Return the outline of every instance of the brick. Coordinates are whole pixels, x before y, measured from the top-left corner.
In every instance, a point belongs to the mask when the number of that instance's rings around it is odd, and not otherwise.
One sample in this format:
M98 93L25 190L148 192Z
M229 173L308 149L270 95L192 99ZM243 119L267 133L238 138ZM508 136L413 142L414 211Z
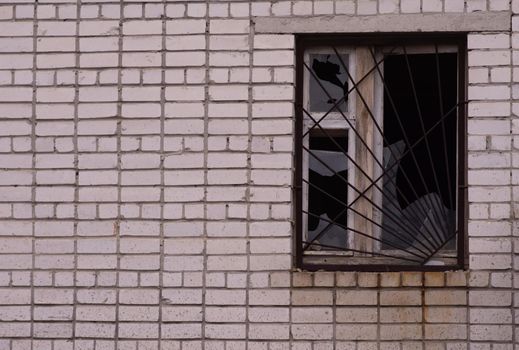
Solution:
M228 34L237 33L235 34L244 33L248 33L249 29L249 20L221 20L211 20L209 28L211 34Z
M2 22L0 25L0 31L2 37L19 36L31 36L33 32L33 27L32 22Z
M432 340L436 340L440 339L445 340L462 340L467 338L467 329L465 325L440 324L438 325L425 325L425 339Z
M421 308L411 307L385 307L380 309L380 322L387 323L420 323L422 319L422 312Z
M493 291L469 291L469 304L472 306L510 306L511 302L511 296L510 292L502 291Z
M425 293L425 304L430 305L462 305L466 304L466 292L462 290L427 290Z
M450 287L457 286L466 286L467 284L467 277L466 273L460 271L458 272L448 272L446 275L446 280L447 286L452 286Z
M177 324L165 324L161 325L161 333L164 339L198 339L201 335L201 324L191 323L182 323L181 325Z
M291 333L294 339L309 339L314 340L323 339L327 339L331 338L333 333L333 329L331 325L313 324L305 324L297 325L291 325Z
M84 21L80 23L79 30L79 34L82 36L114 36L118 35L119 31L119 27L118 22L114 21ZM73 25L75 23L70 23Z
M206 304L211 305L244 305L245 301L245 291L235 290L215 290L211 289L206 291Z
M365 290L367 291L345 290L338 290L337 292L336 301L337 305L377 305L377 291L371 291Z
M363 325L365 324L357 325L351 325L341 324L336 326L336 338L340 340L375 340L377 337L377 325Z
M358 307L350 308L340 307L336 309L336 321L342 323L373 323L377 322L377 315L378 313L376 307Z
M216 339L220 338L231 339L241 339L245 338L246 328L244 324L240 325L226 324L210 324L205 326L205 333L211 338Z
M166 25L166 34L186 34L205 33L205 20L191 19L178 19L173 21L168 21Z
M406 324L408 325L382 325L380 328L380 335L381 339L386 340L401 340L422 339L422 325L412 325Z
M342 287L348 287L355 286L356 284L356 274L353 272L337 272L336 275L336 282L337 286Z
M248 335L250 339L257 340L261 340L265 339L266 340L270 339L281 340L285 340L289 339L289 335L290 327L284 324L276 324L250 324L249 331Z
M128 21L123 24L123 35L127 35L162 34L162 22L153 20L154 21Z
M416 290L408 290L406 291L381 291L380 296L380 301L381 305L421 305L421 293Z
M470 322L477 324L503 324L510 323L512 319L512 314L510 309L486 308L470 308Z
M470 333L471 339L477 340L494 341L511 341L513 337L512 326L500 325L471 325L470 328Z
M249 290L249 301L250 305L288 305L290 301L290 295L288 290Z
M424 310L424 319L429 323L462 323L467 322L467 312L466 308L458 307L426 307Z
M9 87L11 88L0 87L0 101L19 102L28 101L32 101L32 92L30 88L18 87Z
M400 273L382 273L380 276L380 285L383 287L395 287L399 286L400 282Z
M14 305L19 304L21 305L30 303L31 294L29 289L6 289L2 288L0 291L0 305Z
M445 11L448 12L463 12L464 10L465 5L463 0L446 0L445 3Z

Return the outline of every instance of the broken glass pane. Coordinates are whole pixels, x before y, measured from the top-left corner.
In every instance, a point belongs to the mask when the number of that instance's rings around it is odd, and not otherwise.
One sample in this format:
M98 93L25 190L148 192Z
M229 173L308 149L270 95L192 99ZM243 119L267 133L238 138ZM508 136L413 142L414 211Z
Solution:
M336 106L342 111L346 113L347 109L348 76L342 64L348 67L349 55L341 55L342 63L335 54L310 54L310 67L315 76L310 77L309 86L309 110L312 112L328 112L340 99L344 100ZM318 81L314 78L317 77Z
M344 205L347 201L347 191L348 163L347 158L343 151L347 152L348 146L347 137L343 136L329 138L324 135L311 134L309 144L311 152L309 156L309 197L308 202L309 212L317 216L308 216L308 240L311 241L317 237L314 243L345 248L347 244L347 210ZM335 222L341 226L329 223Z
M443 244L444 248L455 249L455 241L451 239L455 236L456 219L456 165L457 129L455 113L441 121L443 114L454 107L457 101L457 53L452 53L429 54L389 55L384 62L384 77L388 90L384 95L384 134L386 143L383 154L386 171L383 181L383 222L382 239L403 248L410 247L394 236L405 237L415 247L432 246L437 249ZM424 130L432 130L426 136ZM383 245L382 249L389 249L388 245ZM442 78L438 80L438 69Z

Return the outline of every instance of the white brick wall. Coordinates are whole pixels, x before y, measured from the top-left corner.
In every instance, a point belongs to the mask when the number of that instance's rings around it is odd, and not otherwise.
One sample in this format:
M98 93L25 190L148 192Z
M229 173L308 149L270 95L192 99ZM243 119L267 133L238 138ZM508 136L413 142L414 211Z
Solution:
M518 245L519 159L519 87L519 0L315 0L279 1L67 0L0 0L0 350L326 350L512 350L519 339ZM369 273L297 272L292 270L292 214L294 35L256 33L253 17L463 13L499 11L512 12L512 32L478 32L468 33L469 271L434 273Z

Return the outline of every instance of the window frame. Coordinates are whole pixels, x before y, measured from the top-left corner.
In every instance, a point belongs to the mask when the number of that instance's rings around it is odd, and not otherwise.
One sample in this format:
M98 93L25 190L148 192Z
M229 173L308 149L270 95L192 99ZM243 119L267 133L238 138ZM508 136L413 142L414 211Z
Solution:
M305 52L319 47L326 46L386 46L403 43L413 45L455 45L458 50L458 101L466 101L467 91L467 33L372 33L368 34L295 34L295 120L294 157L295 161L294 174L294 189L293 193L295 230L294 249L294 262L295 268L312 271L320 270L337 271L442 271L467 268L468 259L467 252L468 241L467 228L468 224L467 169L467 103L461 103L457 109L458 116L457 125L458 129L457 138L457 213L457 245L456 264L438 265L368 264L339 264L327 262L324 253L320 258L320 263L305 262L303 258L303 240L305 227L303 210L304 206L303 168L305 164L303 153L303 134L304 126L303 109L305 101L305 91L306 87L304 69Z

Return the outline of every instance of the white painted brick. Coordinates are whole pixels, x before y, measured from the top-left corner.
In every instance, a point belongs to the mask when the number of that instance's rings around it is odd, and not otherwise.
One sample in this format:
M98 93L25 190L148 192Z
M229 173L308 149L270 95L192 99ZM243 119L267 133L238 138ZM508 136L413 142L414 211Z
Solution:
M443 3L441 0L429 0L431 1L426 1L422 2L422 11L425 12L440 12L442 11Z
M510 268L512 263L510 256L506 255L488 254L483 254L479 255L473 254L470 258L470 263L472 267L476 270L492 269L493 270L505 270Z
M262 86L257 86L253 87L252 91L253 99L261 101L262 100L291 100L293 97L293 89L291 86L279 85L266 85Z
M212 187L207 189L207 195L206 200L210 202L216 201L217 202L226 201L224 202L231 201L242 201L246 198L245 191L245 187L240 187L234 186L236 187Z
M119 27L118 22L112 21L82 21L79 26L79 34L82 36L117 36L119 32ZM73 25L75 23L70 23Z
M248 33L249 29L249 20L235 20L221 19L219 20L211 20L209 25L209 29L211 34L230 34L237 33L235 34L244 33Z
M209 65L217 67L228 66L248 66L249 62L249 54L245 52L211 52L209 55Z
M31 22L2 22L0 25L0 32L2 37L19 36L31 36L33 32L33 26Z
M271 50L267 51L255 51L253 55L253 64L256 66L273 66L292 65L294 59L293 52L288 50Z
M214 3L216 4L209 4L209 16L212 17L228 17L229 13L229 6L230 5L226 4Z
M117 101L118 96L117 95L117 87L83 87L79 89L79 101L86 102L102 102Z
M416 13L420 12L420 0L401 0L401 12L404 13Z
M293 10L292 10L294 15L311 15L313 11L312 7L312 3L311 1L303 0L293 1ZM338 3L339 6L342 3Z
M167 21L166 26L166 34L189 34L204 33L206 25L205 20L193 19L182 19L180 20L179 19L172 21Z
M500 85L496 85L494 86L470 86L468 92L468 96L470 99L489 100L502 100L510 98L510 89L508 86Z
M176 87L170 86L166 88L166 99L170 101L200 101L205 99L205 95L204 88L196 86Z
M481 134L508 134L510 129L509 121L505 120L472 120L468 122L468 130L469 134L476 134L474 135Z
M496 0L489 2L489 10L494 11L509 10L510 8L510 2L501 0Z
M225 86L209 86L209 95L211 99L215 101L238 100L248 100L248 87L240 85L227 85Z
M200 51L195 51L191 52L187 51L185 52L172 52L166 54L166 63L168 66L175 67L197 66L201 66L205 64L205 54Z
M32 40L29 38L0 38L0 52L14 52L12 53L21 52L31 52L33 49L32 44ZM5 60L2 54L2 61L5 65Z
M504 49L509 48L509 36L505 34L472 34L468 36L468 41L467 45L469 49Z
M189 323L184 323L180 324L165 324L161 326L162 333L164 338L169 339L198 339L201 335L201 324Z
M379 12L382 13L397 13L399 8L399 4L398 1L394 0L381 0L379 3Z
M161 34L162 30L162 22L155 20L151 20L147 21L128 21L123 24L123 35L144 35L157 34Z
M28 101L32 100L32 93L30 88L16 87L12 87L8 88L0 87L0 101L6 101L17 102Z
M367 0L366 1L360 2L357 3L357 13L360 15L371 15L376 14L377 10L377 1Z
M470 102L468 107L469 115L472 117L485 117L502 116L506 116L510 114L510 104L506 102Z
M203 166L204 160L203 154L199 154L193 153L194 154L189 154L173 155L166 157L164 161L164 166L167 168L183 169L192 168L200 168Z
M262 340L263 339L270 339L285 340L289 339L289 326L281 324L251 324L249 330L249 337L252 339Z
M205 36L201 35L190 35L188 36L168 36L166 39L166 48L171 51L197 50L201 50L205 49L206 43ZM139 41L138 45L134 45L137 47L142 47L142 45ZM146 41L148 37L140 39L141 40ZM156 37L159 39L161 37Z
M463 12L465 7L465 5L464 0L445 0L445 2L444 6L445 12Z
M248 50L249 46L249 40L248 36L244 35L211 35L209 38L209 46L210 50L238 50L242 51L244 50ZM190 38L185 36L184 36L178 38Z
M473 0L469 2L467 2L467 12L479 11L483 11L486 10L486 1L477 0Z
M490 65L494 66L501 65L510 65L510 55L509 51L499 51L469 51L468 58L468 62L469 66L486 66Z

